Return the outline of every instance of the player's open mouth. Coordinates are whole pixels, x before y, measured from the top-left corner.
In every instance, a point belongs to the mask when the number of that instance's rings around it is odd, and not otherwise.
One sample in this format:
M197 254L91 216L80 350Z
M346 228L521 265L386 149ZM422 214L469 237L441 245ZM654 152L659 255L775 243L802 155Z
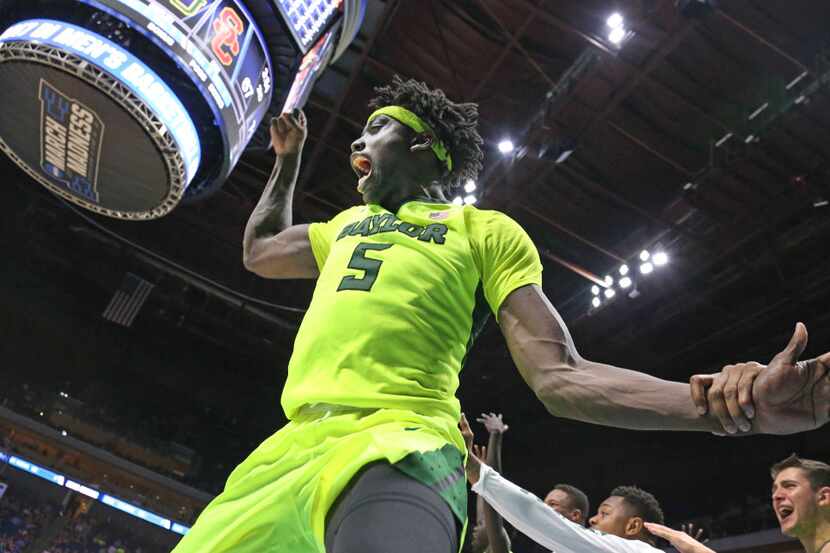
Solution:
M357 188L358 192L362 193L365 185L372 172L372 162L370 158L364 154L352 154L351 159L351 165L359 180Z
M783 506L778 509L777 513L779 520L782 523L789 518L793 514L794 510L792 507L787 506Z

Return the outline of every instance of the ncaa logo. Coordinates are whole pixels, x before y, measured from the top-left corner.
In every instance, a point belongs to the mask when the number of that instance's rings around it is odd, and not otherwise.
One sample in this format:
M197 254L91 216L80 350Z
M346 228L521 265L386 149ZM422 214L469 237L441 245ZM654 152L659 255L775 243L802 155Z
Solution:
M97 189L98 171L104 131L104 125L100 117L78 101L70 98L42 78L40 84L41 116L41 170L51 180L74 195L98 205L99 197Z

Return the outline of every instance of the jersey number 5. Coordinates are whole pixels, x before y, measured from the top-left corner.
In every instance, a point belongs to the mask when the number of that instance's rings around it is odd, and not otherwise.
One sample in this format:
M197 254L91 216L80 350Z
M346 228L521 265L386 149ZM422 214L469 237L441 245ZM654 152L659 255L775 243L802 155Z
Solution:
M337 291L349 290L370 291L377 277L383 261L367 258L366 255L367 251L381 251L392 247L392 244L366 243L359 243L356 247L348 265L349 269L361 270L365 273L363 277L359 278L352 276L345 276L341 281L338 287Z

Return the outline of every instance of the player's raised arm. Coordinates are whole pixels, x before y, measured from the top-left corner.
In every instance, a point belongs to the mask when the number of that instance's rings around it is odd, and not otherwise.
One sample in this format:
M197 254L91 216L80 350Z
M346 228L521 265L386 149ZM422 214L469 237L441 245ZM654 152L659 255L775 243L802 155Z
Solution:
M301 162L301 155L307 132L305 115L299 109L272 120L270 131L273 147L277 157L274 168L261 197L250 217L245 230L243 244L243 263L248 270L266 278L316 278L319 274L309 239L308 225L292 225L292 207L294 190Z
M724 397L709 397L710 411L701 416L692 398L689 384L663 380L643 373L591 361L580 356L564 322L538 285L527 285L514 290L500 306L499 321L512 356L523 377L551 413L558 416L605 425L634 429L694 430L734 433L738 430L758 432L784 434L814 429L828 422L830 397L830 382L828 375L830 353L806 362L797 361L806 344L806 330L800 323L786 348L774 358L750 387L755 413L752 419L741 413L722 423L712 412L717 411L727 412L726 407L715 409L711 402L725 401ZM724 394L730 397L740 395L737 388Z

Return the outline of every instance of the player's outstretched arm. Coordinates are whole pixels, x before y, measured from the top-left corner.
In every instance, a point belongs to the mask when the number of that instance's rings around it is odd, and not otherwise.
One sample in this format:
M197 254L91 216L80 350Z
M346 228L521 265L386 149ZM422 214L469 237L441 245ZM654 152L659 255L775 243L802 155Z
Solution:
M489 434L488 445L485 451L485 462L497 472L502 473L502 464L501 459L503 435L509 428L503 421L501 414L489 413L483 413L476 420L484 425ZM481 511L484 518L489 544L489 553L510 553L510 541L504 526L501 515L479 496L479 500L483 503Z
M302 150L307 134L306 118L299 109L272 120L270 130L273 148L277 156L274 168L261 197L246 226L243 242L243 263L248 270L266 278L317 278L318 272L308 234L308 225L292 225L292 207L294 190L300 167Z
M579 355L566 326L539 286L529 285L514 290L500 306L499 321L512 356L523 377L551 413L555 415L598 424L634 429L691 430L734 433L738 428L750 430L750 422L759 421L751 431L782 434L809 430L825 424L830 416L830 353L806 362L796 362L806 343L806 330L800 324L787 347L775 357L750 385L756 418L750 419L742 409L721 424L714 412L731 413L725 405L727 397L732 403L742 394L737 387L728 389L719 397L708 395L709 411L702 416L694 403L689 384L667 381L642 373L588 360Z

